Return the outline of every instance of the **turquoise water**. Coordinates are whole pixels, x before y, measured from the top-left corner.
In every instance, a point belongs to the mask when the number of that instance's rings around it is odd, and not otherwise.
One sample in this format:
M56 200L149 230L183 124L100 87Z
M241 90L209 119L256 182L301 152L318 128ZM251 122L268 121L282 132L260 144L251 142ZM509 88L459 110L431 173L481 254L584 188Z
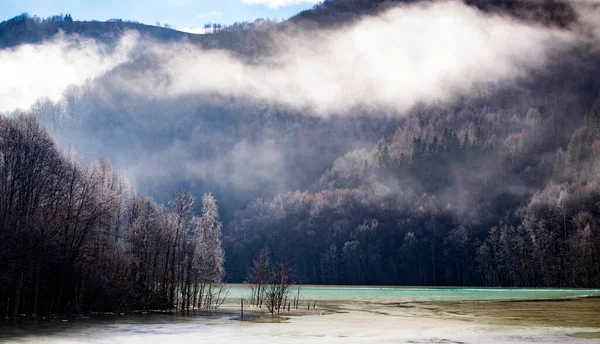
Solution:
M547 289L525 288L498 288L442 287L415 287L359 286L300 286L300 300L367 302L385 303L406 302L453 301L498 300L532 300L566 298L586 296L600 296L600 289ZM243 298L249 298L250 292L247 286L239 284L231 284L230 289L229 302ZM288 298L296 297L296 287L292 287Z
M123 343L131 344L208 343L234 344L297 343L325 344L334 343L352 344L375 343L480 343L498 344L531 342L560 344L581 343L582 339L566 336L576 332L597 332L600 327L596 320L599 300L595 299L556 303L552 302L496 303L491 307L486 303L443 303L443 301L557 299L600 294L600 290L568 289L470 288L377 287L329 286L302 286L300 296L301 312L291 311L289 321L280 323L239 321L238 314L240 298L248 298L250 293L246 285L230 285L230 293L223 311L207 316L186 316L178 314L135 315L53 321L25 322L0 326L0 343L17 344L91 344L104 344ZM318 311L326 309L324 317L320 312L304 312L307 303L317 300ZM438 303L398 307L395 303L428 301ZM329 312L326 306L339 305L344 312ZM289 300L296 295L294 286L290 291ZM578 328L569 328L578 324Z

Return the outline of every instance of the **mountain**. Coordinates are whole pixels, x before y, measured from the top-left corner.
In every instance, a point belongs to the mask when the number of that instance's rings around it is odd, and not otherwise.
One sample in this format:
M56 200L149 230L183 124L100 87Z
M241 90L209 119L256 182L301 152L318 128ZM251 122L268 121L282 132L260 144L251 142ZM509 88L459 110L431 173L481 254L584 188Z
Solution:
M408 4L431 3L426 0L326 0L316 5L311 9L299 13L290 19L292 23L310 26L325 27L337 26L350 23L364 16L373 16L399 5ZM568 1L556 0L542 1L530 0L462 0L466 4L487 12L508 15L520 20L552 26L565 27L575 22L577 18L577 13Z
M212 191L221 206L226 277L231 281L242 282L255 255L267 246L273 259L293 263L299 281L306 283L421 285L465 285L551 287L600 287L599 166L598 112L600 107L600 56L595 7L562 1L392 1L328 0L281 23L262 20L231 25L214 34L197 36L128 23L79 23L67 32L114 43L127 28L141 31L134 52L89 80L67 87L59 99L40 99L26 112L48 126L61 147L72 146L89 161L105 156L142 192L165 204L175 189L184 188L198 194ZM76 22L26 24L27 16L10 25L3 22L1 44L14 47L23 42L41 42ZM118 227L126 234L128 225Z
M113 42L119 38L123 33L129 30L134 30L139 32L143 36L161 41L169 41L192 40L196 39L197 35L195 35L161 27L146 25L141 23L125 21L118 19L106 22L92 21L75 21L68 15L64 16L60 15L44 19L23 14L0 23L0 48L14 47L21 44L34 43L39 43L52 37L60 32L67 34L74 34L95 39L102 42Z
M249 38L245 35L236 37L253 26L253 34L257 34L257 26L279 26L282 31L298 25L305 27L333 27L353 22L364 16L374 16L398 5L407 4L430 3L426 0L327 0L316 5L311 9L301 12L278 25L261 19L253 23L236 23L213 35L197 35L166 28L143 24L138 22L116 19L103 22L99 21L77 21L68 16L58 15L44 19L25 13L0 23L0 48L14 47L20 44L42 42L61 32L93 38L103 42L113 42L125 32L131 30L137 31L144 37L164 42L181 41L188 41L202 44L206 47L212 47L239 50ZM487 12L509 15L524 21L540 23L551 26L566 27L575 22L578 15L568 1L557 0L541 1L515 0L463 0L465 4Z

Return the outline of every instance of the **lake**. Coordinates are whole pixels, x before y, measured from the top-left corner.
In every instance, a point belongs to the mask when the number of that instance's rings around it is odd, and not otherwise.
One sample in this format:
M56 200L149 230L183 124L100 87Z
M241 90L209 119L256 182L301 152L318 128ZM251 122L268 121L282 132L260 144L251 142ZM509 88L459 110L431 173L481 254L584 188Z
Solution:
M231 285L230 296L222 309L210 315L203 313L189 316L164 314L129 314L98 318L86 318L35 322L27 321L0 326L0 343L131 343L156 344L203 342L236 343L329 343L333 342L356 343L520 343L524 342L563 343L600 342L597 338L600 330L600 290L568 289L472 288L444 288L301 286L300 309L282 312L283 320L277 323L264 314L265 310L246 307L246 322L239 319L239 299L248 296L249 290L243 285ZM317 309L306 311L307 303L317 301ZM290 298L296 294L294 288Z
M377 286L326 286L304 285L300 287L301 299L308 300L323 300L349 302L353 301L386 303L393 302L457 301L496 300L534 300L568 298L584 296L600 296L600 289L547 289L525 288L494 288L444 287L399 287ZM238 302L241 297L249 298L250 292L246 285L232 284L230 288L230 301ZM295 297L296 287L291 287L290 295Z

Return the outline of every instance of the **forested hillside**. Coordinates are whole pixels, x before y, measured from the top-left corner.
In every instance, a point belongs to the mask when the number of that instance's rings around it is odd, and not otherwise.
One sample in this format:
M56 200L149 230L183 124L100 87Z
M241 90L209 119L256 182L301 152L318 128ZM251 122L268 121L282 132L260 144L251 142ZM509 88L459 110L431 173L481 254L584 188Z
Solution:
M599 262L598 251L599 230L597 224L600 190L598 186L598 141L600 110L587 114L582 125L571 138L565 151L556 142L554 118L542 118L538 110L531 109L521 120L506 115L490 116L476 124L465 122L466 128L459 133L446 125L437 136L434 123L424 122L431 136L413 137L407 145L404 130L399 130L390 141L381 140L372 151L356 151L338 159L319 181L316 192L298 191L281 194L272 199L255 201L233 221L227 248L232 262L242 261L265 244L278 256L287 258L297 266L302 277L310 283L431 285L552 286L598 287ZM244 271L229 263L230 274ZM542 147L559 146L553 154Z
M79 21L75 21L70 14L64 15L58 15L47 18L41 18L25 13L0 23L0 48L14 47L22 44L33 43L39 43L52 37L62 31L64 34L76 34L85 37L91 37L104 42L111 42L118 39L121 34L128 30L136 30L145 35L152 38L169 41L193 38L195 35L185 33L169 29L116 19L106 22L93 21L89 22Z
M463 0L465 4L475 7L483 11L511 16L521 20L539 23L546 25L564 27L576 21L577 15L575 10L570 6L568 1L553 0L539 1L504 0ZM312 9L301 12L289 20L304 25L321 27L336 26L354 21L365 15L376 15L390 8L403 4L416 4L423 0L325 0L318 4Z
M212 35L191 36L161 28L148 29L129 23L42 22L25 15L0 24L1 59L23 59L22 51L56 57L55 62L82 48L101 66L93 77L66 87L58 97L41 97L24 109L7 111L0 121L0 207L0 309L9 308L11 312L57 313L96 310L167 308L218 305L219 281L243 282L255 256L266 247L275 261L289 261L301 283L561 287L600 287L600 35L597 6L561 1L421 1L331 0L281 23L262 20L231 25ZM180 189L206 195L201 203ZM0 95L23 94L0 88ZM23 73L26 81L40 73Z
M187 33L170 28L144 24L143 23L116 18L106 21L80 21L70 15L57 15L46 18L42 18L26 13L0 22L0 49L13 48L25 44L36 44L51 41L62 34L74 36L74 41L89 38L105 44L109 47L113 47L125 33L136 31L142 38L155 42L165 43L186 42L201 46L207 49L227 49L233 51L238 51L247 56L255 56L264 53L267 48L265 37L274 33L267 29L275 27L278 22L262 19L258 19L251 23L247 22L236 23L213 31L209 34L204 35Z

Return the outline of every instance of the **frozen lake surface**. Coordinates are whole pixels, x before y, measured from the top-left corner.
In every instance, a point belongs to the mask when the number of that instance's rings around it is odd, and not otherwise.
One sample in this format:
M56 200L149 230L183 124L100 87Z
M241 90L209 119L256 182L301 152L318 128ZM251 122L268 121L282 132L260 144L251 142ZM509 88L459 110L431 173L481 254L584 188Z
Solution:
M595 337L600 329L600 299L580 297L600 295L600 290L552 289L454 288L331 287L305 286L301 288L301 310L281 313L288 320L277 323L270 322L270 317L255 318L262 310L246 309L257 321L239 321L239 299L247 295L247 289L238 285L231 285L231 294L224 309L213 315L130 315L110 317L106 319L75 319L52 321L24 322L14 325L0 327L0 342L7 343L141 343L145 344L194 343L432 343L561 343L600 343L600 339L584 339L572 337L573 333L583 333ZM306 311L307 302L317 300L317 310Z

